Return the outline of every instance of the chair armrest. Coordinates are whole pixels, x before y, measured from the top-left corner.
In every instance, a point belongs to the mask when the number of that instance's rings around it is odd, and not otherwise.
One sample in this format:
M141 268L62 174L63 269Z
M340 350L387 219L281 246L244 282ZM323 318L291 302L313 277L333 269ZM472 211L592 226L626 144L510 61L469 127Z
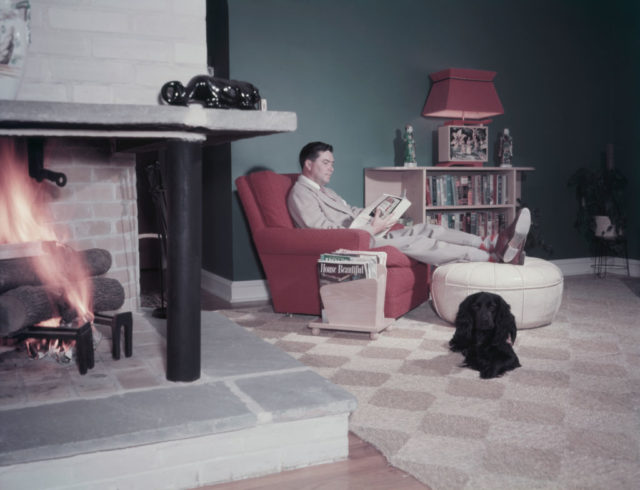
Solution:
M367 231L356 229L332 229L264 228L254 233L254 238L257 248L261 254L277 254L312 255L317 256L322 253L330 252L340 248L345 248L355 250L370 250L370 236Z

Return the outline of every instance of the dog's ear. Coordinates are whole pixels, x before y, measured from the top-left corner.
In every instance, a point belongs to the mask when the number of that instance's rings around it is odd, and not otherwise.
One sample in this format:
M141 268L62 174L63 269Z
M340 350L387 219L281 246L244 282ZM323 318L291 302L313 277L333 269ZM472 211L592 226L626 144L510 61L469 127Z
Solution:
M453 337L449 343L451 350L456 351L467 349L471 341L471 335L474 325L475 320L473 315L471 305L476 301L477 293L466 298L460 303L455 320L455 325L456 329Z
M471 329L473 326L474 318L472 310L472 305L476 300L478 293L468 296L460 303L457 314L455 320L455 324L457 328L467 328Z
M497 331L497 338L503 341L510 339L512 344L515 342L517 331L514 315L511 313L510 306L501 296L496 295L496 300L497 306L495 316L495 323Z

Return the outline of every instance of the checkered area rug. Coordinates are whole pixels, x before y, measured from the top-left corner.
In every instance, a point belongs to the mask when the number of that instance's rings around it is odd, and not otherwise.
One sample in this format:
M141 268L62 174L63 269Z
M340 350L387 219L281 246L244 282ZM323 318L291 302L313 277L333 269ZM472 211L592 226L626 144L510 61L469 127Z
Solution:
M563 305L553 324L545 327L520 331L515 345L522 367L497 379L481 380L477 372L461 367L462 356L447 350L454 328L437 317L427 302L398 320L375 341L366 334L328 331L313 337L307 325L315 317L275 314L270 307L224 310L220 312L283 350L356 396L360 405L350 418L350 430L381 450L391 464L409 473L433 489L636 489L640 480L640 299L625 282L615 278L598 279L584 276L566 278Z

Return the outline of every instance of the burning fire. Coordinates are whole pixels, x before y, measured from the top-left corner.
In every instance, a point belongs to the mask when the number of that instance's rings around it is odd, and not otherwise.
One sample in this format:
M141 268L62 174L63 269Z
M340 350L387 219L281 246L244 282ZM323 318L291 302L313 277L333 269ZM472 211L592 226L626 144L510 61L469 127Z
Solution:
M68 317L72 311L79 326L93 320L92 306L91 302L93 294L86 266L79 254L71 253L70 248L63 244L63 237L58 237L50 223L48 207L49 199L47 192L47 184L37 182L29 177L26 154L17 150L12 139L0 139L0 163L2 167L2 177L0 181L0 245L33 242L46 242L43 247L45 252L33 257L33 263L37 274L44 285L51 286L60 292L66 311L60 312L60 316ZM56 298L56 303L61 303L60 298Z

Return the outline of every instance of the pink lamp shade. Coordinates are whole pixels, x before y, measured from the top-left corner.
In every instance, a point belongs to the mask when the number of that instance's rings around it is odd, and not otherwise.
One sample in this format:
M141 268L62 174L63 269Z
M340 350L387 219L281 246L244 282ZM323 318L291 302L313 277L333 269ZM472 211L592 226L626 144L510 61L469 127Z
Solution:
M450 68L430 75L433 84L422 112L423 116L433 117L465 119L482 119L503 114L504 110L493 83L496 72L479 70Z

